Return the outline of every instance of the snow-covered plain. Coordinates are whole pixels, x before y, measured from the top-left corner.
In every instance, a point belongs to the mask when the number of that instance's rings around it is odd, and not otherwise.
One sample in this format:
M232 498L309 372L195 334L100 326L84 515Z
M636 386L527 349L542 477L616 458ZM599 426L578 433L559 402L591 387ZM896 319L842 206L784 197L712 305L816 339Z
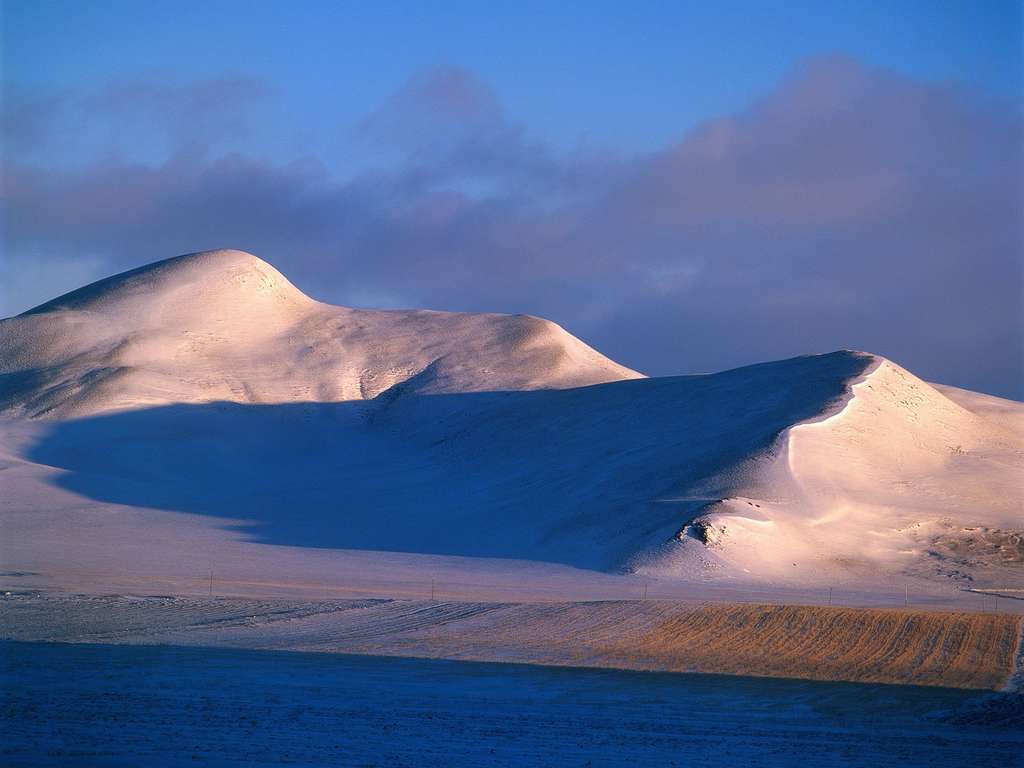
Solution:
M581 597L636 595L640 578L679 588L777 589L950 596L960 587L1024 588L1024 405L925 383L889 360L850 350L763 364L712 375L646 378L607 359L554 324L533 317L345 309L310 300L265 261L239 251L213 251L166 260L81 289L0 324L0 462L3 583L10 588L196 593L212 569L219 590L234 594L299 593L323 597L337 589L399 597L436 579L514 596Z

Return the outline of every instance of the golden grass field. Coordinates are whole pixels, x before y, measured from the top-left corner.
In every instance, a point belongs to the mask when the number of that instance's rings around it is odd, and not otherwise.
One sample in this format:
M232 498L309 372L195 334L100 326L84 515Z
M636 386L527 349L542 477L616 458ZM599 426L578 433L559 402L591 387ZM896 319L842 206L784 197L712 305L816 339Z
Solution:
M1004 614L940 613L908 610L756 605L714 605L679 612L619 651L627 658L635 655L664 669L704 671L729 674L977 688L1000 688L1011 672L1021 634L1021 617Z
M4 600L0 606L0 639L222 646L544 664L987 689L1003 688L1014 674L1024 616L1005 613L942 612L910 609L741 604L692 604L666 600L518 603L370 599L331 601L258 600L234 598L136 598L35 595Z

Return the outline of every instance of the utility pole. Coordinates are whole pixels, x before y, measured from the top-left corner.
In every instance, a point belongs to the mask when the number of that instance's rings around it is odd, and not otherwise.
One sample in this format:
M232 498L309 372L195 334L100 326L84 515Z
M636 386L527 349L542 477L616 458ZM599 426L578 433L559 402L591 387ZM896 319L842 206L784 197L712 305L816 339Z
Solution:
M213 591L213 587L214 573L211 568L209 578L209 595L212 599Z
M433 602L435 599L435 580L436 579L432 578L431 585L431 601Z
M828 605L831 606L832 604L832 587L829 587L828 598Z
M909 608L909 585L905 585L905 606Z
M648 585L649 584L645 583L643 589L643 600L646 601L647 597Z

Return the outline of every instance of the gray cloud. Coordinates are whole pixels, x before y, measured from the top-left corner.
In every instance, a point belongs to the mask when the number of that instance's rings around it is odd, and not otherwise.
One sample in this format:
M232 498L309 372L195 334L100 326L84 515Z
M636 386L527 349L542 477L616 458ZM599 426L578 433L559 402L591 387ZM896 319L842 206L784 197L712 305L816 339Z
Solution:
M100 260L108 272L182 252L225 245L250 250L273 262L311 295L341 303L530 312L551 317L626 364L657 374L708 370L807 352L854 346L885 354L928 378L1018 397L1024 396L1022 301L1022 122L1019 113L951 86L916 82L843 58L812 60L746 111L706 123L668 147L636 157L609 151L559 151L507 116L496 96L468 72L451 68L418 75L357 126L357 137L379 165L350 178L338 179L314 158L286 165L217 149L224 125L244 120L244 105L260 91L243 89L231 110L201 86L193 91L191 113L213 112L164 160L140 164L103 156L81 168L51 168L9 152L4 162L5 251L58 268L76 258ZM159 91L76 96L99 112L161 114ZM60 130L60 117L39 98L26 119ZM3 310L24 309L13 296Z
M125 158L132 151L142 150L148 157L192 146L217 146L248 132L250 125L249 112L253 106L268 99L271 91L261 81L244 77L225 77L188 84L144 81L125 81L91 91L62 90L41 92L27 89L7 80L0 89L4 107L0 112L0 134L3 138L5 153L49 165L53 155L65 160L76 155L115 155Z

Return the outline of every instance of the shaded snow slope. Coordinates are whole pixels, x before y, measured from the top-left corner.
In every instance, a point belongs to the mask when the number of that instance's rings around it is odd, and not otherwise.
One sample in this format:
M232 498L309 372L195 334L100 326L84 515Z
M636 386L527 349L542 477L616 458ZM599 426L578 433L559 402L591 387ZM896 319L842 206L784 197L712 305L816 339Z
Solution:
M615 568L640 549L668 540L704 502L690 499L727 494L738 479L772 464L767 456L778 434L795 421L812 417L844 392L846 379L862 370L871 358L851 352L764 365L708 376L647 379L564 390L419 395L342 403L261 405L185 404L110 413L50 424L24 452L31 462L67 470L53 481L77 495L116 504L253 520L247 531L261 541L277 544L541 560L597 569Z
M570 387L641 376L607 359L550 321L528 316L407 311L366 311L333 306L311 300L267 263L245 252L224 250L179 256L95 283L0 323L0 410L16 415L63 417L168 403L225 401L242 403L323 402L369 399L400 383L417 392L508 390Z
M1023 482L1022 404L927 384L888 360L850 350L752 366L711 375L647 379L610 361L550 322L519 316L352 310L320 304L303 295L268 264L235 250L182 256L95 284L0 324L0 397L8 416L0 425L0 472L5 568L45 571L68 563L138 575L211 560L265 573L325 574L355 552L406 553L402 568L434 568L440 557L517 560L703 582L892 589L894 584L1024 587Z

